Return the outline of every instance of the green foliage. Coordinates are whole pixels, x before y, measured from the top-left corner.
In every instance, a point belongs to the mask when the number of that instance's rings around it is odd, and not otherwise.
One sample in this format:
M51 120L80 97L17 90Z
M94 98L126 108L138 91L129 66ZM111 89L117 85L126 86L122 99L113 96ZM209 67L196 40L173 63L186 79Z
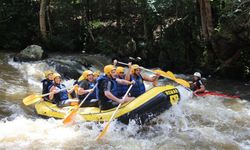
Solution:
M39 13L40 1L28 0L23 1L19 0L2 0L0 3L0 49L21 49L31 44L38 44L51 51L66 51L68 52L84 50L89 53L102 53L110 55L118 55L123 56L136 55L144 58L148 65L157 65L161 61L161 67L168 69L177 69L181 70L193 67L205 66L211 62L210 57L213 47L217 57L213 57L213 65L219 65L223 57L220 56L229 56L235 51L232 49L242 49L240 63L245 72L245 76L249 76L249 61L250 57L247 51L249 49L250 33L249 22L250 2L246 1L232 0L216 0L210 1L212 10L214 30L210 45L201 38L201 29L200 10L198 1L190 0L93 0L48 0L46 15L47 40L42 39L39 26ZM136 42L133 48L128 46L132 38Z
M244 66L243 69L245 78L246 78L250 79L250 61L249 57L250 59L250 54L249 49L243 49L241 53L241 60L240 58L241 62L240 63Z
M109 44L109 42L102 37L98 37L98 43L96 48L99 50L97 51L99 51L107 55L113 54L111 53L113 52Z
M102 22L98 20L94 20L89 22L89 26L93 27L91 28L93 29L97 29L104 26L103 22Z
M32 0L28 1L28 0L24 1L16 0L8 1L10 0L3 0L0 4L0 36L1 34L0 43L0 48L3 49L18 49L23 48L30 44L35 43L37 43L38 39L37 35L39 30L38 31L37 26L39 26L39 22L37 22L38 18L38 12L39 8L38 3Z
M250 18L249 14L250 10L250 2L248 1L241 1L243 2L236 0L231 1L227 0L229 1L224 1L225 3L224 4L219 10L218 24L217 25L214 36L217 40L222 39L226 39L226 43L232 47L237 50L241 51L240 55L240 59L233 63L234 64L240 64L242 72L244 72L244 76L248 78L250 77L249 70L250 62L249 64L250 57L249 50L250 46L249 43L250 39L249 34L250 36L250 30L249 26ZM230 49L229 47L227 51L224 55L230 54Z

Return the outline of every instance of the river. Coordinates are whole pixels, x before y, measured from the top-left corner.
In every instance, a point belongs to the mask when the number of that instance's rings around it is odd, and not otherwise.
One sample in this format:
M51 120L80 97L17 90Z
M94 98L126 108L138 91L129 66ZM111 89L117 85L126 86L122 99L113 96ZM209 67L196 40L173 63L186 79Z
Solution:
M11 54L2 52L0 54L0 121L0 149L51 149L55 150L66 149L124 149L128 150L135 149L163 149L224 149L231 150L250 149L250 89L249 83L238 81L207 79L208 88L212 90L223 91L229 93L241 95L244 99L227 99L220 97L208 96L210 97L195 97L191 98L185 95L189 93L184 88L178 87L183 96L181 102L154 119L148 125L140 126L131 121L128 126L116 121L112 122L108 132L105 136L104 140L97 142L94 140L104 125L91 122L83 122L79 121L76 125L70 126L62 126L62 120L52 119L46 119L42 118L35 113L33 106L26 107L22 103L22 99L27 96L33 93L38 93L42 90L40 82L43 77L43 70L52 69L44 61L40 61L31 63L17 63L12 61ZM64 82L69 85L74 81L70 80ZM187 75L177 75L185 77Z

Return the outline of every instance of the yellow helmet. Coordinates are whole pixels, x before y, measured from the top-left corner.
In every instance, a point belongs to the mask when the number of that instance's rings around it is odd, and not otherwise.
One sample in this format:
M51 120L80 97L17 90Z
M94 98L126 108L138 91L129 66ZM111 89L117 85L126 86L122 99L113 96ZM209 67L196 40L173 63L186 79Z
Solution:
M54 81L56 77L60 77L61 79L61 75L58 73L54 73L53 75L53 79Z
M116 71L117 74L123 72L124 74L124 67L118 67L117 66Z
M48 70L44 72L45 77L48 78L49 75L54 73L52 72L54 71Z
M136 73L135 72L135 70L140 68L140 66L136 64L135 64L131 66L132 68L132 74Z
M104 72L106 75L110 75L111 71L117 69L113 66L115 65L106 65L104 68Z
M95 77L99 77L100 75L100 71L95 71L94 74Z
M82 73L83 79L87 79L87 76L92 74L93 76L93 72L91 70L87 70Z

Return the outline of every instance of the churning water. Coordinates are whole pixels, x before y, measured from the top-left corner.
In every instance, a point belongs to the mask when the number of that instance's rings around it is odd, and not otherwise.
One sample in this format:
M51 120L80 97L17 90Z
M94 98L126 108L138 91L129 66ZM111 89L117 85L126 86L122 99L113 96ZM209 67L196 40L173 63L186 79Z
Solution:
M93 122L86 122L80 121L76 124L71 126L62 126L62 120L51 119L44 119L36 115L32 106L27 107L22 104L22 99L27 96L33 93L39 93L41 89L40 81L43 77L43 71L52 68L42 61L31 63L16 63L12 61L7 54L0 54L1 59L0 64L1 71L0 78L0 149L95 149L153 149L230 149L234 150L241 149L250 149L250 104L247 100L233 99L227 99L220 97L208 96L210 97L191 97L191 93L182 87L178 87L182 98L181 102L151 121L150 123L140 126L131 121L128 126L116 121L112 122L107 133L102 141L96 142L95 139L104 125ZM64 82L69 85L72 84L72 80Z

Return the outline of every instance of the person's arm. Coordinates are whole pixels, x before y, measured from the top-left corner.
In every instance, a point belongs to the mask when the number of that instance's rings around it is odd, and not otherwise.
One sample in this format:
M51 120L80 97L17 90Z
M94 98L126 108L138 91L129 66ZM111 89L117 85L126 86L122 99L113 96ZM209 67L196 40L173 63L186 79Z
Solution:
M193 93L195 94L201 92L205 92L205 90L206 90L204 85L199 86L201 87L201 88L194 91Z
M118 98L115 96L109 91L105 91L104 93L107 98L112 100L118 103L123 103L123 100Z
M66 93L71 94L78 85L76 84L69 90L66 91L68 92ZM66 86L64 85L65 90L66 88Z
M131 69L132 63L130 63L132 62L128 63L129 69L126 74L125 79L125 80L130 81L131 76L132 72L132 67Z
M158 79L156 79L153 83L154 88L155 87L158 86Z
M198 81L200 85L200 88L194 91L193 94L195 94L199 92L205 92L206 89L205 86L201 80Z
M122 79L116 78L116 80L119 84L128 85L133 84L135 82L133 81L129 81Z
M49 98L51 101L54 97L55 92L56 94L56 88L57 87L53 86L50 88L50 93Z
M142 75L143 80L150 82L154 82L155 81L159 78L159 74L156 74L156 76L150 77L146 75Z
M93 92L93 89L90 89L86 90L83 88L79 87L78 90L78 95L83 95L88 93Z
M105 93L104 93L106 97L118 103L124 103L130 101L134 99L134 97L129 97L127 96L121 99L120 99L115 96L109 91L105 91Z
M88 85L87 84L89 83L85 82L80 82L78 90L78 95L83 95L88 93L93 92L93 89L89 89L87 90ZM85 89L86 89L86 90L85 91Z

